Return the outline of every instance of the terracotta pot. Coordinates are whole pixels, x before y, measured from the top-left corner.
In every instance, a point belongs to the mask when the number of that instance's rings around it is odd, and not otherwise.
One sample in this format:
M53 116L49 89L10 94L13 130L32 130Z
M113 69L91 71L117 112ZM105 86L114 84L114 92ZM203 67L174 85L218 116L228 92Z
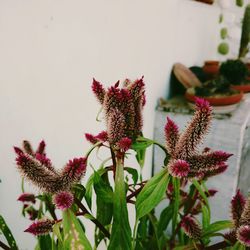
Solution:
M206 100L213 106L222 106L235 104L239 102L240 102L243 97L243 92L239 92L241 93L231 95L231 96L212 97L200 97ZM190 93L187 92L189 91L186 91L185 96L186 99L191 102L195 102L195 98L198 97Z
M211 76L215 76L218 75L219 71L220 64L219 61L205 61L204 63L203 70L205 73Z
M241 91L245 93L250 92L250 84L246 84L242 85L231 85L231 88L235 90Z

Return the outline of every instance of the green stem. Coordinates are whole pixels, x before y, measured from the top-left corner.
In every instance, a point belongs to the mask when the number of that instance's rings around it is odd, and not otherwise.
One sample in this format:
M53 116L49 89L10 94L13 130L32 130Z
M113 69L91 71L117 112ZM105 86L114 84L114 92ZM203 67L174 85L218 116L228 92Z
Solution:
M134 250L136 246L136 238L138 226L139 220L138 222L138 218L135 223L133 231L132 244L132 250Z
M98 142L94 144L89 150L86 154L85 157L88 158L92 151L97 147L102 145L102 142Z

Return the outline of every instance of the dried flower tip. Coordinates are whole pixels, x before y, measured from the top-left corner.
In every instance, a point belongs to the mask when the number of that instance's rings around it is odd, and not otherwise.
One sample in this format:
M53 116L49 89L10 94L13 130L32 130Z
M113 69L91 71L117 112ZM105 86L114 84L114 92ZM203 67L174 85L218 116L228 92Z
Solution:
M36 153L40 154L44 154L45 153L45 149L46 145L44 140L42 140L39 144L38 148L37 149Z
M85 173L86 172L87 160L86 158L75 158L72 160L70 160L63 170L62 176L67 176L67 178L70 178L72 182L78 182Z
M240 225L250 225L250 197L249 195L245 203L243 211L241 217L240 221Z
M250 225L244 225L240 227L239 228L237 231L237 239L244 245L248 247L250 247Z
M30 225L24 232L27 232L32 234L36 236L49 234L52 230L52 226L54 225L54 222L48 219L41 219L43 220L39 220Z
M232 230L224 234L224 238L228 241L233 245L235 244L237 240L236 235L236 234L235 230Z
M102 142L106 142L108 140L108 136L106 131L103 131L101 132L97 135L95 137L96 139Z
M21 155L25 153L19 148L14 146L14 150L17 155Z
M86 140L93 144L97 143L98 141L94 135L87 133L85 133L85 136Z
M243 211L246 201L245 197L243 195L238 188L236 195L232 198L231 203L231 214L234 225L237 228L239 225L240 219L242 215Z
M106 92L101 83L97 81L93 78L92 89L93 92L97 98L100 103L103 104L104 98Z
M126 152L131 147L132 141L130 138L126 137L123 138L115 144L119 147L118 148L123 152Z
M197 221L192 217L188 216L184 216L181 222L181 226L183 229L186 235L190 237L191 238L195 239L199 239L201 236L202 231L200 226Z
M23 146L24 150L27 154L32 155L34 154L34 152L31 145L29 141L25 140L23 142Z
M169 172L172 176L180 178L187 177L188 174L190 170L190 166L189 165L186 161L182 160L174 160L174 161L170 163L168 168Z
M53 202L56 206L59 209L64 210L71 207L73 203L74 198L72 194L72 193L65 191L61 191L63 192L58 193L53 196Z
M175 149L176 144L179 138L179 131L178 126L174 123L175 122L168 117L167 118L167 122L165 126L165 131L166 147L168 151L169 154L173 154L173 153Z
M118 88L120 83L119 79L114 85L115 88Z
M209 189L206 193L207 197L212 197L219 191L214 189L213 189Z
M204 154L209 153L211 150L211 148L207 147L205 147L202 152Z
M35 197L35 195L30 193L24 193L20 195L17 200L23 202L30 202L34 203L36 202Z

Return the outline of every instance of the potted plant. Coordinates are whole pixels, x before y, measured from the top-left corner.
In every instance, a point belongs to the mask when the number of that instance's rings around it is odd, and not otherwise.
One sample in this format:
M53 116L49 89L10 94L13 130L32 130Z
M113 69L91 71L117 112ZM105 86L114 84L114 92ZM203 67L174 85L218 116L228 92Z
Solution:
M194 102L196 97L201 97L205 99L210 102L211 105L216 106L222 106L236 104L242 99L243 95L241 91L231 89L230 86L229 82L224 77L220 76L215 79L214 79L207 81L200 86L187 89L185 96L188 101Z
M245 92L249 92L250 90L250 84L247 82L248 70L247 66L239 59L235 59L237 60L226 60L228 61L222 63L220 69L220 73L231 85L232 89L233 89Z
M199 146L211 125L212 109L207 101L197 98L194 116L184 131L180 132L174 121L168 118L164 129L165 133L165 146L142 136L142 110L145 104L145 92L143 78L135 81L125 80L123 87L119 88L119 82L107 89L103 88L102 84L94 80L92 87L94 93L103 109L105 116L106 130L96 135L86 134L86 138L92 145L89 151L82 157L72 159L60 170L55 168L45 152L45 142L42 140L35 151L28 141L24 141L22 147L14 147L17 168L25 180L29 181L41 191L37 194L23 192L18 199L24 205L23 215L28 215L33 222L25 231L34 235L38 241L34 249L45 250L72 250L83 249L87 250L96 249L102 244L99 249L118 250L164 250L180 250L211 249L216 250L229 248L238 249L245 249L250 246L250 198L246 198L238 191L232 200L230 208L231 212L231 219L227 220L212 222L209 201L217 191L206 188L206 181L216 175L221 174L227 169L227 161L231 154L223 151L213 151L207 148L199 153ZM148 180L142 180L140 171L144 164L146 149L153 145L160 147L166 156L161 170ZM7 238L8 245L0 240L0 246L4 249L19 249L5 223L0 216L0 229ZM106 150L110 155L98 166L92 166L90 157L95 151ZM81 220L83 216L96 226L94 234L94 242L91 244L85 233L88 229ZM153 209L161 202L165 204L165 208L157 218ZM127 157L135 157L138 163L137 167L127 167ZM130 222L131 216L128 215L128 203L135 212L135 223ZM91 171L92 175L83 185L82 181L86 171ZM219 242L213 243L211 239L215 236L219 236ZM91 205L96 204L96 208Z

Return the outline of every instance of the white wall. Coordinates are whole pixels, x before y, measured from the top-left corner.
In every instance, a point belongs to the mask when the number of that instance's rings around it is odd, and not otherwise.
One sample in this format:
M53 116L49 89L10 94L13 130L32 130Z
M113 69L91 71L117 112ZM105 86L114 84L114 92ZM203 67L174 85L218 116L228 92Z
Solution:
M12 146L19 145L23 139L28 139L35 144L41 139L45 139L48 145L48 154L58 168L74 156L81 156L89 146L84 139L84 132L98 132L102 126L95 121L95 116L99 108L91 92L90 87L93 76L107 85L128 77L133 79L144 75L147 86L147 106L145 112L145 135L151 138L153 129L154 111L158 97L167 95L169 73L174 62L179 61L191 66L193 64L202 64L203 60L216 57L218 7L203 4L187 0L161 0L157 1L143 0L107 0L103 1L71 0L21 0L0 0L0 149L1 177L0 192L0 212L6 219L12 229L21 249L33 249L32 237L22 232L30 222L21 218L20 213L21 205L16 200L20 192L20 177L15 167ZM150 175L151 170L149 164L144 173L146 177Z

